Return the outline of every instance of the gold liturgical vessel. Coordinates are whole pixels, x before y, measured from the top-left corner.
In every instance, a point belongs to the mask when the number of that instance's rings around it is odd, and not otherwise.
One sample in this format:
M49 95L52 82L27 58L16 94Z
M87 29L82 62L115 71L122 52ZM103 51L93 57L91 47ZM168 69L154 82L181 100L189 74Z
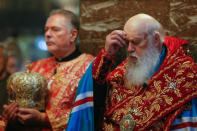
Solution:
M27 65L26 63L27 71L28 72L17 72L13 74L8 78L7 85L8 92L9 96L8 101L9 103L13 102L17 102L19 105L19 107L29 108L33 108L38 110L40 111L44 111L45 109L45 101L47 89L47 82L46 80L41 74L33 72L30 72L29 69L31 65L29 62Z

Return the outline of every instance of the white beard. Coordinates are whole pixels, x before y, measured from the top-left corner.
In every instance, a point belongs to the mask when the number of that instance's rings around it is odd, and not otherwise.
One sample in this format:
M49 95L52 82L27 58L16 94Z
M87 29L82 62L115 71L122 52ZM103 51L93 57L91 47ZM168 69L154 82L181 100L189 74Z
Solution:
M134 53L128 55L131 55L137 57L137 61L133 61L129 56L128 58L127 65L126 78L126 82L127 86L131 87L132 86L139 86L145 84L143 83L147 83L149 74L153 72L157 63L159 59L159 54L160 56L159 50L152 44L153 42L151 39L148 48L143 57L141 57L141 58Z

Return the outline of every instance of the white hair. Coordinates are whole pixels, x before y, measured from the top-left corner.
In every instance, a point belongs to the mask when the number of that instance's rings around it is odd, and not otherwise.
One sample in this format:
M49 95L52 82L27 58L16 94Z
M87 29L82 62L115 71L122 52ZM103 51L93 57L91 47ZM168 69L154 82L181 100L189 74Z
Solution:
M153 18L151 18L153 19L148 22L144 24L146 24L146 30L148 34L148 35L152 35L155 36L153 35L158 34L160 37L161 42L163 43L164 42L165 34L163 27L158 21Z
M153 37L152 35L148 35L149 39L149 42L147 50L143 56L141 57L138 56L134 53L128 55L131 55L137 57L137 62L135 61L133 61L128 57L127 65L126 70L127 68L126 79L126 83L128 87L135 85L133 86L138 86L143 84L147 82L149 78L150 73L154 71L156 65L159 58L160 53L158 49L153 45L154 41Z

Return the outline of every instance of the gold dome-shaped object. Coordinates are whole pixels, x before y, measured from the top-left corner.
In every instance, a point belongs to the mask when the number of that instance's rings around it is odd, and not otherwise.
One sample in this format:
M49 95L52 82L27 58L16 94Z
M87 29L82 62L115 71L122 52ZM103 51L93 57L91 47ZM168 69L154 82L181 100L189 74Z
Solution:
M45 101L47 89L47 82L46 80L41 74L33 72L29 72L29 70L26 71L28 72L17 72L13 74L9 77L7 82L7 86L9 97L8 99L9 103L13 102L17 102L19 105L19 107L29 108L33 108L42 111L45 109Z

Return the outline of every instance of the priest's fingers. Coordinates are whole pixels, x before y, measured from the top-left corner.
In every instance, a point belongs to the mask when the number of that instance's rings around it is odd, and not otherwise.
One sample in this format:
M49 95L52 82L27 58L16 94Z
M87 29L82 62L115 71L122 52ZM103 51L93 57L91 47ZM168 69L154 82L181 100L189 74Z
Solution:
M31 118L31 114L22 114L18 113L17 116L18 120L21 124L25 124L24 125L28 123L29 119Z
M23 124L37 124L41 122L41 112L37 111L39 110L28 108L19 108L18 114L17 114L19 121Z
M115 34L120 36L124 39L126 39L126 32L125 32L122 30L115 30L113 31L109 34L114 35Z
M28 108L19 108L18 111L19 114L32 114L32 110L34 109Z
M11 121L16 119L17 115L17 112L18 108L14 108L13 107L12 112L9 113L9 119L7 120L11 120Z
M116 40L121 44L118 46L122 47L126 45L126 41L122 38L122 36L115 34L116 35L111 35L110 39L112 40Z
M3 108L4 108L3 115L7 118L5 119L12 120L16 117L15 113L16 114L18 110L18 104L16 103L12 103L9 105L4 105Z
M126 45L126 33L123 31L120 30L116 30L110 33L110 34L106 36L105 49L108 53L108 55L112 55L111 56L115 55L119 48L120 48Z

